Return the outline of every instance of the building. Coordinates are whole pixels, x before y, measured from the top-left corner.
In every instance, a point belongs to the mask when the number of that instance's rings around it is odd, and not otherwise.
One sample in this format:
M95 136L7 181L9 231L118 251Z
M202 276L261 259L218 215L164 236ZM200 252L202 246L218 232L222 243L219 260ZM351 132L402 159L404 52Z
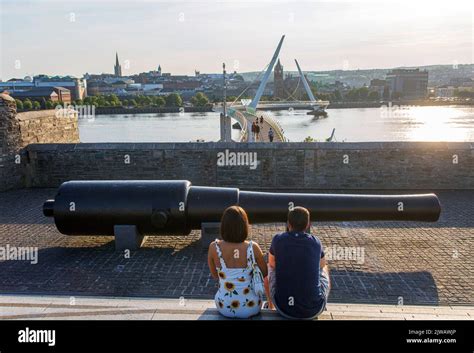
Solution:
M70 92L72 100L84 99L87 95L87 79L81 79L70 76L56 76L38 75L33 78L28 76L23 79L11 79L5 82L0 82L0 91L6 90L11 93L29 91L35 88L47 88L62 87L68 89Z
M455 96L456 88L452 86L446 85L442 85L444 86L439 86L434 89L435 95L435 97L440 98L451 98Z
M307 95L303 85L300 79L299 75L293 76L290 74L285 75L283 68L279 59L276 65L275 64L274 73L273 92L271 93L273 97L282 100L302 100L307 99ZM306 75L305 76L307 81L309 81Z
M285 92L284 79L284 74L283 67L281 64L279 58L278 61L274 68L274 82L273 97L282 99L286 98Z
M14 92L10 94L13 98L23 100L30 99L28 100L42 102L43 100L48 101L65 103L69 104L72 102L71 97L71 91L63 87L35 87L29 90L18 92Z
M80 100L84 99L87 95L87 80L83 79L76 78L71 76L55 76L39 75L34 77L35 87L62 87L67 89L70 91L72 100Z
M118 53L116 53L116 62L114 68L114 75L118 77L121 77L122 75L122 69L120 63L119 65Z
M421 71L418 69L394 69L386 75L386 79L389 89L391 99L403 98L406 99L421 99L426 98L428 85L428 71Z
M388 84L386 80L380 79L372 79L368 88L370 92L377 92L379 96L380 99L389 99L390 97L390 92Z
M167 81L163 82L163 88L165 89L177 91L182 91L197 90L201 87L201 83L198 81L187 80L185 81L176 81L172 80L174 81Z
M32 78L28 76L23 79L15 78L13 78L5 82L0 82L0 91L7 91L11 93L16 92L20 92L24 91L29 90L35 87L35 85Z

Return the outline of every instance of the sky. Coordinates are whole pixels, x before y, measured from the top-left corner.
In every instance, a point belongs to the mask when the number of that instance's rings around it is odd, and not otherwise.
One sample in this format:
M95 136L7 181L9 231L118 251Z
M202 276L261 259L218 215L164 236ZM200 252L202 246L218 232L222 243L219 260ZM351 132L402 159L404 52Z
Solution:
M222 63L226 62L228 70L241 72L260 71L268 64L281 36L286 35L280 58L285 70L296 70L294 59L298 59L303 71L381 68L443 64L463 64L474 63L473 0L325 0L295 1L265 0L230 0L224 1L202 0L131 0L0 0L0 79L4 80L38 74L61 75L69 74L79 77L86 73L112 73L117 51L124 75L154 70L160 65L163 71L175 74L194 74L194 70L206 73L222 71Z

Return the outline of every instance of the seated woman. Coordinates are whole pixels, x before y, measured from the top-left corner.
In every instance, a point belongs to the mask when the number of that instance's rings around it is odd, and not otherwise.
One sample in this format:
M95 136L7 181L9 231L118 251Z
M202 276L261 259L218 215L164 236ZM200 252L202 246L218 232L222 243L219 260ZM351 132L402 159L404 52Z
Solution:
M246 212L241 207L233 206L225 210L221 220L220 233L222 240L217 239L210 244L208 254L208 264L212 277L219 280L219 287L215 297L216 307L222 315L232 318L247 318L259 314L262 304L261 300L251 287L252 269L252 251L254 254L255 260L264 277L267 276L267 265L264 259L263 254L258 244L247 240L249 226Z

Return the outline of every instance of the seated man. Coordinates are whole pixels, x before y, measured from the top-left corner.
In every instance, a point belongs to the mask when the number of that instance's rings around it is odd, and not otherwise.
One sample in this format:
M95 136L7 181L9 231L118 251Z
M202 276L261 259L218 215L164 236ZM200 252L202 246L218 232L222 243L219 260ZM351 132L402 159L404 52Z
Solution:
M268 260L268 267L269 273L265 280L269 308L275 308L283 316L290 319L313 319L322 313L326 305L330 289L329 272L320 240L315 236L308 233L310 228L310 215L308 210L302 207L295 207L288 215L288 231L277 235L272 239Z

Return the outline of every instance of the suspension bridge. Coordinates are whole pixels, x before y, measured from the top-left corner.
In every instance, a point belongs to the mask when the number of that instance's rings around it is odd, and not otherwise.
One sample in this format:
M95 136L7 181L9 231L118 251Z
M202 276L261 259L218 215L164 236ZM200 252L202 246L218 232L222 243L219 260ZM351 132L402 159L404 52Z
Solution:
M266 86L274 67L284 40L285 34L281 38L270 62L267 66L242 92L228 107L225 101L221 109L225 112L225 116L221 120L221 124L227 124L226 128L221 126L221 132L230 129L230 118L235 119L241 128L238 142L269 142L269 132L271 128L273 132L273 142L286 142L290 141L285 137L284 131L277 119L269 113L259 109L271 110L278 109L309 109L314 113L323 112L329 103L328 101L316 100L304 75L296 58L295 61L299 74L299 80L295 90L297 90L300 82L302 82L310 101L301 101L294 98L294 93L289 93L289 97L294 99L290 101L260 101ZM240 99L248 89L264 73L253 100ZM260 130L258 134L252 133L252 125L254 122L258 124ZM222 136L221 140L226 140Z

